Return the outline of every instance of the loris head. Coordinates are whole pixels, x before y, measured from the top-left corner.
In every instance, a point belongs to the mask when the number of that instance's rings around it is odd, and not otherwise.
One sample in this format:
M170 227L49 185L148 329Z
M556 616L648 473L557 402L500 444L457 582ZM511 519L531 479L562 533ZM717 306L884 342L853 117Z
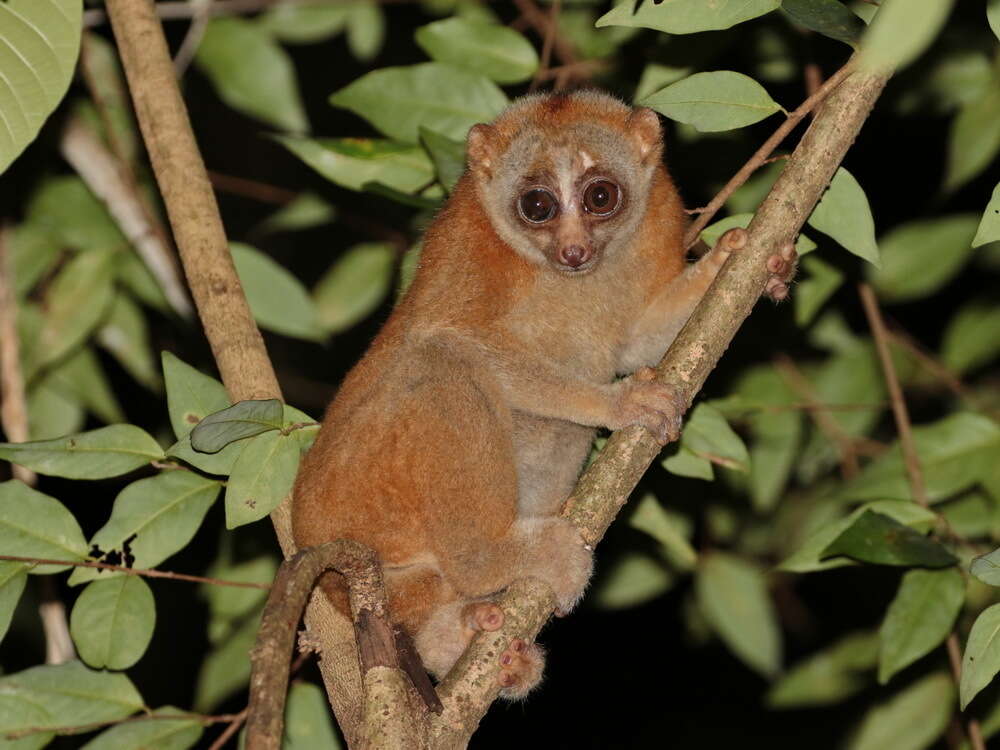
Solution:
M500 238L528 260L568 276L588 274L629 245L644 214L653 174L661 162L662 142L659 120L652 110L631 108L612 97L592 90L569 93L528 96L515 102L490 125L476 125L470 130L467 149L469 172L480 200Z

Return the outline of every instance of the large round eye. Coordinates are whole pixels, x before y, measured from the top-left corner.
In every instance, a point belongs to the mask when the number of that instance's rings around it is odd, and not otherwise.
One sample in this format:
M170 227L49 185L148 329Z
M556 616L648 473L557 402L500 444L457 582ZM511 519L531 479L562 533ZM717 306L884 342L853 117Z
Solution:
M588 185L584 191L583 200L584 208L590 213L600 216L608 216L618 208L620 200L620 191L617 185L607 180L596 180Z
M543 223L553 218L558 210L558 203L556 198L550 191L540 188L536 188L528 191L521 196L518 204L521 215L527 221L531 223Z

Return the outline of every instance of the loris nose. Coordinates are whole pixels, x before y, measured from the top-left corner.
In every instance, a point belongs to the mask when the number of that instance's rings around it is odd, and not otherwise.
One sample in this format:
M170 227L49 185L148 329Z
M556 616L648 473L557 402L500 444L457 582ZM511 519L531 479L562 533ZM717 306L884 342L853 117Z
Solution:
M587 248L581 245L574 244L566 246L560 249L558 256L559 262L569 267L576 268L586 263L591 257L591 251Z

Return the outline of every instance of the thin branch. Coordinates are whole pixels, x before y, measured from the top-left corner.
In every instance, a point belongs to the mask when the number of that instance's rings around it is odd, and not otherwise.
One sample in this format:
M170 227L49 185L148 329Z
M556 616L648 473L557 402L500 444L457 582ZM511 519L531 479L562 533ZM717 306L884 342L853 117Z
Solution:
M248 708L245 708L233 717L226 728L216 739L207 750L222 750L226 744L236 733L245 722L248 714Z
M562 35L556 23L538 7L534 0L514 0L514 3L522 15L535 30L543 40L550 36L553 49L563 65L571 65L578 62L579 58L571 42Z
M554 0L549 15L549 24L544 37L543 46L539 66L530 84L529 91L535 91L543 79L543 77L550 69L552 49L556 31L558 27L558 20L561 7L561 0Z
M762 166L774 150L798 124L801 120L827 98L851 72L851 62L849 61L819 88L814 94L810 96L795 110L788 115L786 119L708 204L701 211L699 217L688 229L684 239L685 247L691 248L697 241L700 233L737 188L744 184L753 173Z
M262 583L233 581L209 577L205 577L152 569L136 569L118 565L88 561L76 561L5 555L0 555L0 560L21 562L39 565L53 565L82 567L114 571L137 576L181 581L222 586L268 590L272 589L270 584Z

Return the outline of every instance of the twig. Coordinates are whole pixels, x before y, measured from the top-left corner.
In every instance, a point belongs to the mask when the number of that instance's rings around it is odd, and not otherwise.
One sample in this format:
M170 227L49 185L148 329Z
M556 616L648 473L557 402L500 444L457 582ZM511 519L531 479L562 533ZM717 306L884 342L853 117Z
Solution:
M533 78L529 87L529 91L535 91L550 67L552 49L556 31L558 27L558 20L561 7L561 0L554 0L549 15L549 25L544 37L542 52L539 66Z
M231 739L245 722L248 714L248 708L245 708L233 717L229 724L221 734L216 739L207 750L222 750L227 742Z
M210 13L213 0L189 0L189 4L195 7L191 22L180 47L174 57L174 66L177 77L181 79L194 58L211 18Z
M523 16L531 25L543 40L550 36L552 40L552 46L556 54L564 65L570 65L576 63L579 58L572 44L559 32L558 25L538 7L534 0L514 0L515 5Z
M933 356L897 324L894 324L893 329L888 331L889 339L908 351L921 365L959 398L965 400L971 400L971 395L958 376Z
M849 61L823 84L814 94L810 96L795 110L788 115L785 120L754 154L705 207L700 213L699 217L688 229L684 239L685 246L689 248L697 242L700 233L737 188L744 184L754 171L761 167L774 150L807 114L815 108L830 95L851 72L851 62Z
M244 582L226 580L151 569L136 569L112 564L89 561L78 561L51 559L4 555L0 555L0 560L30 563L38 565L56 565L82 567L109 570L142 577L157 578L214 585L265 590L270 590L271 585L266 583Z

